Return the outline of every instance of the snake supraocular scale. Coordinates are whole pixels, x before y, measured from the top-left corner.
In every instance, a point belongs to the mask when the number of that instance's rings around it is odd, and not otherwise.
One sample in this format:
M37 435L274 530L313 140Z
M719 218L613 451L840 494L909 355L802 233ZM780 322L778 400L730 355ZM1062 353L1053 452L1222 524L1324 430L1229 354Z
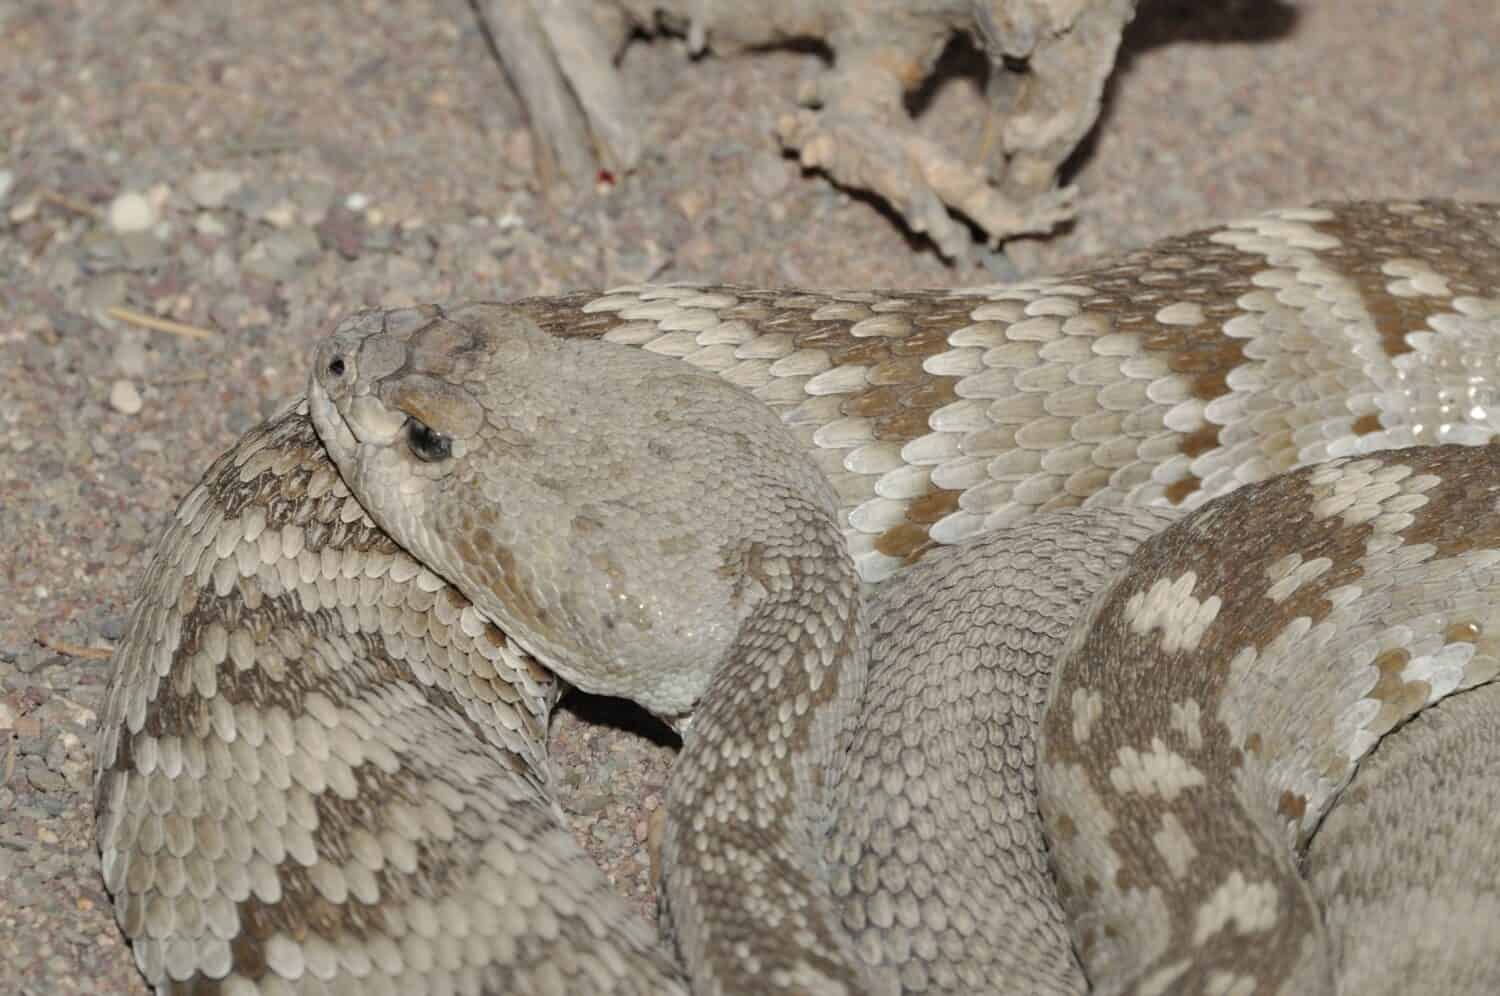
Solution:
M244 437L185 500L163 538L114 666L99 751L99 833L106 881L144 974L164 992L659 992L684 988L677 967L566 838L550 793L542 738L558 672L584 687L631 695L687 731L668 801L664 902L673 943L701 991L1082 992L1077 953L1098 992L1295 993L1442 983L1444 992L1494 989L1496 843L1471 825L1496 794L1485 765L1495 754L1499 454L1500 207L1440 202L1338 205L1274 213L1173 240L1061 278L969 291L835 294L677 287L354 316L316 357L312 413L340 466L336 471L301 404Z

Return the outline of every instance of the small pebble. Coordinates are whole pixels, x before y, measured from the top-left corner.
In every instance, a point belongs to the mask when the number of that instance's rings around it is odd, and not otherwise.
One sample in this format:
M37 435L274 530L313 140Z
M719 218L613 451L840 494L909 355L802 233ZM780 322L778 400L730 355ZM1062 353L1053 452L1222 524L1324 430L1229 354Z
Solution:
M663 249L655 240L645 239L632 249L610 250L605 251L606 284L616 284L648 282L673 260L671 254Z
M82 297L88 309L99 312L124 302L128 295L128 275L119 270L111 272L102 273L88 279L83 288Z
M302 226L295 226L289 229L276 231L251 246L241 259L241 268L247 272L273 280L289 280L295 275L302 264L317 255L321 248L317 235L314 231Z
M134 415L140 412L143 406L142 398L136 386L131 380L119 379L113 383L109 397L109 405L120 413L127 415Z
M200 234L212 237L220 237L227 233L227 227L219 217L206 211L199 213L194 220L194 229Z
M297 211L295 205L289 200L283 200L274 204L263 212L262 219L277 229L287 229L297 221Z
M701 215L708 202L708 197L701 189L690 188L678 194L673 200L678 209L689 222L696 222Z
M369 206L370 200L368 196L359 192L355 192L350 194L345 198L344 205L346 209L352 212L362 212Z
M122 236L103 229L96 229L86 233L78 243L80 251L77 255L77 263L90 273L105 273L123 269L126 261L126 252L122 242Z
M213 300L209 307L209 315L216 326L226 329L234 329L242 327L241 319L250 308L251 302L245 294L238 292L230 292Z
M39 648L25 648L17 657L15 663L17 670L23 674L31 674L41 667L43 659L42 653Z
M146 196L137 192L126 192L118 196L111 202L108 213L110 227L117 233L141 232L151 228L157 221L157 213Z
M749 186L758 197L769 200L781 194L789 184L792 177L792 164L778 153L762 152L752 156L749 169Z
M40 767L32 767L27 770L28 781L36 789L44 793L53 793L65 791L67 787L65 779L54 771Z
M168 252L167 247L155 233L150 231L124 233L120 237L120 246L124 252L126 265L133 270L143 270L158 267L166 262Z
M348 259L353 259L359 256L364 244L365 229L362 217L341 207L329 211L317 227L317 232L322 242Z
M509 132L503 142L502 151L503 159L510 173L517 177L528 177L535 173L534 150L529 130L523 128Z
M187 191L194 203L201 207L210 209L222 207L227 199L243 186L243 178L237 173L225 170L204 170L195 174L188 182Z
M320 224L326 216L333 202L335 191L333 185L324 181L303 181L292 187L291 196L298 208L302 222L313 227Z

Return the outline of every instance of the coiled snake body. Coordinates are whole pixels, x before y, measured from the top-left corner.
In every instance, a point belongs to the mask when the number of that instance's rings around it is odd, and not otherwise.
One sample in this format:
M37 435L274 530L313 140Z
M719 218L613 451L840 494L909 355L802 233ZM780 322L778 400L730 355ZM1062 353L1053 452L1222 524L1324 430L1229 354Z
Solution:
M357 314L318 348L310 393L221 456L170 522L115 660L98 755L98 828L105 878L144 975L161 992L1083 992L1135 993L1490 992L1500 983L1493 804L1500 619L1500 413L1500 206L1438 203L1338 205L1273 213L1167 242L1062 278L963 292L813 294L725 288L643 288L494 305ZM557 674L585 689L632 697L685 732L666 805L663 947L571 843L551 795L543 742Z

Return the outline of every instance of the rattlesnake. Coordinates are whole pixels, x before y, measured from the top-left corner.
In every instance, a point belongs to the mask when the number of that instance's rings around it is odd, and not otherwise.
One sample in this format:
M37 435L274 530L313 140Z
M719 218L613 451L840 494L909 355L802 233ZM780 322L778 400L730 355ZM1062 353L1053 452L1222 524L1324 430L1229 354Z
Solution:
M823 294L731 288L643 287L495 305L359 313L318 348L311 391L221 456L168 525L114 664L98 752L98 827L105 879L144 975L161 991L292 992L1082 992L1084 968L1097 992L1331 992L1336 984L1485 992L1496 984L1496 846L1480 822L1492 797L1500 542L1496 335L1500 332L1500 205L1352 203L1274 213L1179 238L1064 277L973 291ZM668 798L663 904L668 936L690 979L572 846L550 792L543 740L556 682L538 661L587 689L630 694L685 733Z

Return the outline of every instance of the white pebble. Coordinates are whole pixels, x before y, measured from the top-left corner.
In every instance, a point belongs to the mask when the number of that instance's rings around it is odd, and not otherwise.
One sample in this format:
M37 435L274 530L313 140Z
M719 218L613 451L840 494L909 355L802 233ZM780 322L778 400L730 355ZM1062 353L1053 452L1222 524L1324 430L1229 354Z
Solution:
M118 196L111 202L108 215L110 227L115 231L120 233L145 231L154 226L157 220L157 214L151 203L143 194L136 192L127 192Z
M120 378L113 383L109 397L109 404L117 411L126 415L134 415L140 412L143 406L143 402L140 393L132 381Z
M357 213L364 211L369 206L370 200L368 196L359 192L355 192L348 195L344 202L345 209Z

